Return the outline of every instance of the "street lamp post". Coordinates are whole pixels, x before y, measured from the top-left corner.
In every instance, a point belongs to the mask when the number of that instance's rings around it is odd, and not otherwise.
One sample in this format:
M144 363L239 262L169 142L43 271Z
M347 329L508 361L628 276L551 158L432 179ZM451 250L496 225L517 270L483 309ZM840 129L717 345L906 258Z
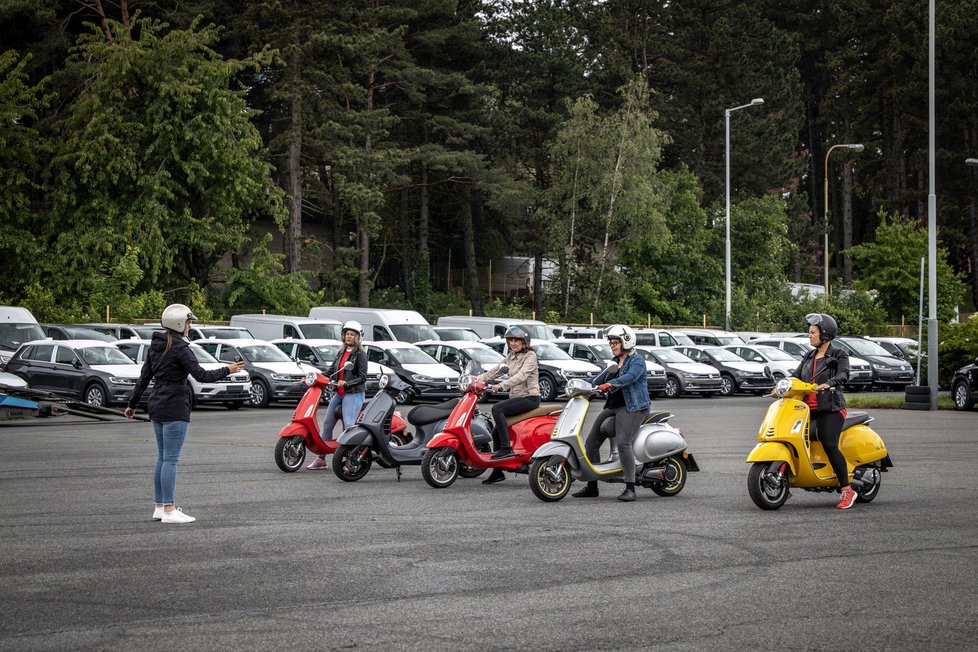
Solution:
M824 234L824 286L826 295L830 295L829 288L829 223L828 219L829 211L829 199L828 164L829 156L834 149L845 149L850 151L859 152L864 151L864 145L857 143L850 143L848 144L839 144L831 146L826 153L824 161L824 199L823 212L824 222L823 226Z
M731 327L731 238L730 233L731 227L730 204L730 116L732 112L742 109L764 104L763 98L753 98L750 103L725 110L725 204L726 208L725 243L725 329L729 331Z

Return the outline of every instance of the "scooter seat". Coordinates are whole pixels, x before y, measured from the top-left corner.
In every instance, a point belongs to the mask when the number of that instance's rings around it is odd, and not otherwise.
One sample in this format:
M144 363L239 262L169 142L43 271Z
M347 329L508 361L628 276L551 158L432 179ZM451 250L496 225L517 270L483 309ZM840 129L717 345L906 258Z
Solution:
M539 416L545 416L562 411L564 405L558 404L541 404L540 406L527 412L506 417L507 426L512 426L517 423L527 419Z
M867 412L849 412L846 416L843 427L843 431L851 427L869 422L872 419Z
M674 415L667 411L657 411L655 412L651 412L643 421L643 425L646 424L664 422Z
M422 405L415 408L410 412L407 419L408 423L417 426L421 426L436 422L447 417L458 403L461 398L457 398L435 405Z

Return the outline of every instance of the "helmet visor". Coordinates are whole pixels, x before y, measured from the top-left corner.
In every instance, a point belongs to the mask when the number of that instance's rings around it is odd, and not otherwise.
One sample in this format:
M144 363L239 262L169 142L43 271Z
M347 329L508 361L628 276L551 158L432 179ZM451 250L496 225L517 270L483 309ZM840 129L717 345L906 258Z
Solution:
M809 325L821 325L823 320L822 315L818 313L813 313L806 315L806 320Z
M194 321L198 321L198 319L194 313L192 312L188 312L187 315L187 320Z

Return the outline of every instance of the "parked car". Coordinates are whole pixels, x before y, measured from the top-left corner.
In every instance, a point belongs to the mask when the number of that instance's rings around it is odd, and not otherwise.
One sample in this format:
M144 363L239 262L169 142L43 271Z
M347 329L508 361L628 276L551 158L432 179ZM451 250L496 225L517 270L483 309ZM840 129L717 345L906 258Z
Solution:
M552 333L548 325L538 320L501 317L453 316L443 316L436 321L438 326L464 327L473 330L483 338L501 337L512 326L521 326L533 339L550 340Z
M350 320L358 321L363 328L363 341L398 341L411 342L438 339L431 326L420 313L412 310L388 309L336 306L322 306L310 308L309 317L319 319L332 319L344 323Z
M957 410L970 410L974 408L975 403L978 398L978 357L974 362L955 371L952 381L952 396Z
M564 329L560 335L561 339L571 339L596 340L601 339L603 329L595 327L570 327Z
M867 337L867 339L878 344L894 357L902 358L912 365L915 365L920 351L919 343L914 339L902 337Z
M304 395L306 388L302 382L306 374L318 370L313 366L295 361L290 358L277 347L267 342L253 339L207 339L196 342L205 350L223 364L241 360L246 361L246 370L251 375L250 404L254 407L265 407L272 401L297 401Z
M25 342L44 339L45 334L30 311L25 308L16 306L0 306L0 365L4 364L10 360L16 350Z
M57 392L71 398L79 399L91 405L103 407L126 403L139 378L141 367L112 344L99 340L37 340L22 345L5 366L5 370L25 380L30 388Z
M418 398L443 400L458 397L458 371L438 362L428 354L412 343L400 341L375 341L363 343L369 361L388 367L400 378L413 387Z
M756 346L768 346L779 349L790 355L799 361L808 350L812 349L805 334L800 334L796 336L786 337L769 337L755 340L750 343ZM870 363L857 356L850 355L850 375L849 380L846 384L846 388L857 391L865 391L871 387L873 380L873 373Z
M740 336L735 333L716 329L700 329L684 328L680 331L691 338L695 344L700 345L725 346L735 344L741 344L746 343Z
M241 371L214 382L202 383L188 375L188 382L192 390L192 407L204 404L221 404L230 409L237 409L250 403L251 378L247 371ZM145 362L151 343L149 339L131 339L116 340L113 344L141 367ZM226 364L220 362L195 343L190 343L189 347L200 366L207 370L213 370L226 367Z
M241 339L254 340L255 338L247 328L238 327L201 324L195 323L191 325L188 337L189 340L194 341L204 339L220 339L224 340Z
M872 368L872 384L877 387L901 390L913 383L914 379L913 367L905 360L891 356L887 351L877 344L863 338L842 336L837 338L833 341L841 346L850 356L850 366L852 362L852 357L856 356L869 362Z
M478 342L482 339L480 335L470 328L464 327L434 326L433 329L441 340L452 341L469 341Z
M780 349L774 347L761 345L731 345L726 348L745 360L758 363L770 368L775 381L785 377L790 377L798 367L799 361L791 355Z
M591 363L580 360L575 360L549 340L543 340L531 339L531 347L537 355L539 368L538 372L541 400L545 402L554 401L564 390L568 379L579 378L589 382L600 373L602 369ZM505 355L507 350L505 339L499 337L483 340L483 342L501 354Z
M316 319L308 317L271 314L242 314L231 316L230 326L244 328L248 330L256 339L271 341L278 339L325 339L338 340L342 339L341 322L333 319Z
M19 377L13 374L0 371L0 391L4 388L27 388L28 386L26 381Z
M686 345L696 344L691 338L681 331L668 329L635 329L637 345L660 347L668 347L686 344Z
M569 354L572 358L587 361L604 370L613 359L610 346L606 340L567 340L561 339L553 343ZM664 367L653 361L644 358L647 370L647 383L650 396L656 396L664 394L665 388L666 376Z
M460 375L470 362L474 362L478 369L486 370L500 364L505 360L502 355L488 346L478 341L474 342L467 340L449 340L445 341L423 341L415 344L437 361L454 370ZM485 400L506 398L508 393L487 392L482 395ZM501 375L496 381L506 377Z
M85 328L100 332L113 337L116 340L134 339L151 340L154 331L162 330L162 326L155 326L124 324L102 323L87 323L77 325Z
M764 373L764 365L756 362L747 361L731 351L719 346L697 345L692 346L686 345L673 348L696 361L713 366L720 371L722 384L721 394L728 397L739 391L760 394L771 391L774 385L773 380Z
M114 336L89 328L77 325L53 324L41 324L45 337L54 340L97 340L112 343L116 338Z
M342 346L342 342L334 339L310 339L280 338L270 342L291 358L299 362L311 365L324 372L328 370L332 362ZM368 360L367 379L365 385L365 393L368 398L374 396L379 389L381 375L394 373L391 369Z
M673 348L651 347L638 345L635 350L641 355L648 360L650 359L664 367L666 372L666 384L664 392L667 398L675 398L685 394L700 394L706 396L711 396L720 392L722 388L722 382L719 371L714 367L694 361Z

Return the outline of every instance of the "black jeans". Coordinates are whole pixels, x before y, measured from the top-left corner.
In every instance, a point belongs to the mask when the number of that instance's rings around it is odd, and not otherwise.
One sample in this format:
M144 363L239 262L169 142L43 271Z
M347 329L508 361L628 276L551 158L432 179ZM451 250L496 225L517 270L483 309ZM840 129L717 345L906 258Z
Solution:
M491 412L495 426L492 435L496 451L505 448L511 448L508 426L505 417L524 413L539 407L541 400L540 396L527 396L503 400L493 406Z
M840 411L824 411L818 410L813 413L817 436L823 447L841 487L848 486L848 470L846 460L839 448L839 444L844 422L844 417Z

